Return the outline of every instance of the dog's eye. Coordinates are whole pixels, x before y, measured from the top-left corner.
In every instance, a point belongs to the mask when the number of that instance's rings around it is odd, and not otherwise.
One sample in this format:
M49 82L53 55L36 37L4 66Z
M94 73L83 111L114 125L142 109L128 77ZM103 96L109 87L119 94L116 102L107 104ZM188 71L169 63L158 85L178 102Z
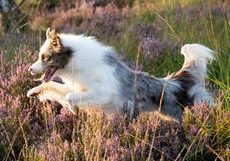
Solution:
M57 40L53 40L52 42L51 40L51 45L55 47L59 46L58 45L58 44Z
M52 45L56 47L57 46L57 42L55 41L51 43L53 44Z
M46 62L50 60L50 56L48 55L43 54L41 57L42 61Z

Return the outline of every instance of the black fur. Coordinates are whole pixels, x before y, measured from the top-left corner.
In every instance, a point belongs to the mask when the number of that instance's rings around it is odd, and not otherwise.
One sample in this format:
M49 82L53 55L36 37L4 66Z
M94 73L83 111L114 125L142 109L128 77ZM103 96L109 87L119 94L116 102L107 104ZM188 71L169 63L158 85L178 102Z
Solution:
M49 62L48 61L48 66L55 66L59 69L61 69L65 67L68 63L70 59L72 56L73 52L71 48L67 47L63 47L61 50L56 53L52 54L52 56Z

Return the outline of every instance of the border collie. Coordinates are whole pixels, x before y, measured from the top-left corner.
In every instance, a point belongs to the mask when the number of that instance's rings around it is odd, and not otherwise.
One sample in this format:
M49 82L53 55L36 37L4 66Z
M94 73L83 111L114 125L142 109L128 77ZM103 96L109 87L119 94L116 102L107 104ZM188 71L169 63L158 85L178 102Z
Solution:
M205 103L210 106L214 106L214 99L207 91L205 87L205 79L207 71L207 63L213 59L213 51L205 46L198 44L186 44L180 49L185 58L182 68L178 71L164 78L158 78L149 75L143 72L138 72L131 69L118 57L114 49L99 42L95 38L82 35L64 34L59 34L54 30L48 28L46 34L47 38L43 45L41 46L38 59L28 70L33 74L43 73L42 83L28 91L27 96L30 97L38 96L41 101L49 100L58 102L63 106L68 107L71 112L75 113L77 107L88 107L92 106L100 107L107 111L126 113L133 118L136 113L143 111L158 111L179 121L182 121L183 107L187 106L191 106L197 103ZM52 79L57 76L60 77L64 83L57 83Z

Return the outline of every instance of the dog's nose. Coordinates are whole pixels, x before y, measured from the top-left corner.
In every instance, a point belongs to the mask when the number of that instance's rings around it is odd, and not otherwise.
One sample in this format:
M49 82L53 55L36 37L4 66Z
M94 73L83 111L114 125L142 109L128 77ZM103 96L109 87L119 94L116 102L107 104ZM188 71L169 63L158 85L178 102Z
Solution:
M32 68L30 67L28 70L32 76L33 75L35 74Z
M32 72L32 68L29 68L28 71L31 72Z

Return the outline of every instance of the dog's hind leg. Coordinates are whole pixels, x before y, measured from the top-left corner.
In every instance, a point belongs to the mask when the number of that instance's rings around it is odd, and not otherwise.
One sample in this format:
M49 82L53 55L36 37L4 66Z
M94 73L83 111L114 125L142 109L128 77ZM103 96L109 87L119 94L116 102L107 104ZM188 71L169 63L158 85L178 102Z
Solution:
M188 94L189 96L193 96L194 100L194 102L198 104L205 103L211 107L214 107L215 106L215 102L213 97L211 95L206 89L204 86L201 86L198 84L194 86L189 90Z

